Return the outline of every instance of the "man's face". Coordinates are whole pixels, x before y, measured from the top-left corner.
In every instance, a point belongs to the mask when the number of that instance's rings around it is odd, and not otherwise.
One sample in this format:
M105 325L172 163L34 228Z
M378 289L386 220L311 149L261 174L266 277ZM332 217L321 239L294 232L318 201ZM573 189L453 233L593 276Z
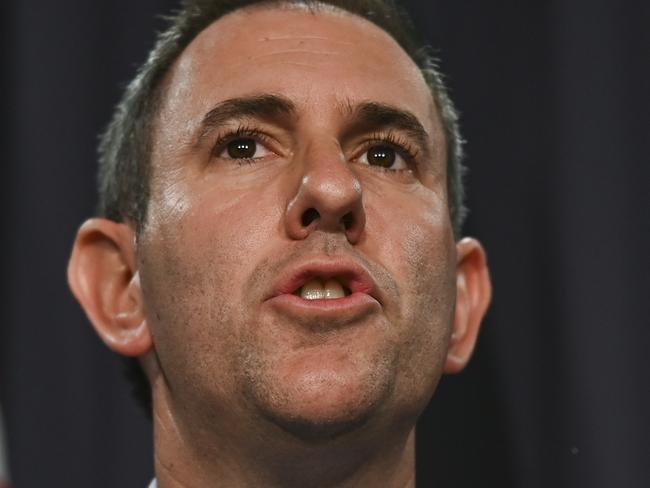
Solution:
M149 217L139 240L138 259L146 312L162 374L154 380L154 389L163 387L180 421L212 420L224 430L236 418L254 423L263 418L301 435L331 435L371 422L411 422L428 401L443 368L454 309L456 258L447 202L445 145L440 122L428 88L414 63L386 33L360 18L337 12L310 13L302 9L260 8L232 13L204 30L180 57L164 84L165 98L155 129Z

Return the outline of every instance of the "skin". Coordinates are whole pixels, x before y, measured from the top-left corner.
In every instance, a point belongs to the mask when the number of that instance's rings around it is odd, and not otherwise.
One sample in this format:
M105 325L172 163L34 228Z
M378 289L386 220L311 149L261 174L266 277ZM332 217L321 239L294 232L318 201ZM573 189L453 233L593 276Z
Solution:
M188 486L414 486L414 425L443 372L458 372L468 360L491 292L484 253L476 240L454 241L447 203L445 143L441 123L428 88L414 63L388 34L363 19L341 12L263 7L237 11L212 24L189 45L164 80L165 98L154 130L152 187L147 222L137 240L132 226L93 218L80 229L69 267L69 283L103 340L118 353L140 357L153 387L156 475L161 487ZM296 308L272 297L280 276L301 265L326 265L343 261L364 269L377 286L373 298L362 307L327 312L317 308ZM201 129L206 114L225 100L268 95L279 96L293 104L293 112L263 118L252 116L226 119L210 130ZM355 107L369 101L412 113L429 137L424 142L398 127L373 127L355 118ZM253 160L233 160L224 137L242 127L260 132ZM392 172L370 164L367 152L389 136L415 154L411 161L400 149ZM318 212L315 220L304 219L310 209Z

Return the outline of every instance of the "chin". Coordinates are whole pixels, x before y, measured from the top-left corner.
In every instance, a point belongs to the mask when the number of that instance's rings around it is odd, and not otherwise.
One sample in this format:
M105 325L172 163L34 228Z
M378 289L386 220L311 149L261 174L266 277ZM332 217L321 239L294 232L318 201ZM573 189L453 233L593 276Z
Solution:
M322 358L302 358L290 361L265 371L263 375L256 375L255 381L249 383L249 396L262 416L285 431L301 440L313 443L325 442L359 430L369 423L389 398L394 386L394 361L383 359L365 362L358 359L354 361L326 361Z
M304 442L315 444L331 441L357 431L367 424L368 419L372 416L372 412L367 411L359 415L350 416L346 419L329 419L325 420L316 418L307 418L280 416L273 416L267 413L267 419L292 436Z

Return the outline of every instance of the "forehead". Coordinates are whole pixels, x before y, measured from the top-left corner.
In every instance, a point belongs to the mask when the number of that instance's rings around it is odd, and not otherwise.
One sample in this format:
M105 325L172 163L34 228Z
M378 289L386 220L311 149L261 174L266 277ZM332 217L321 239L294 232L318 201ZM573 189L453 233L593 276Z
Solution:
M313 12L297 6L281 7L257 7L238 10L219 19L204 30L192 41L173 66L168 80L165 112L184 117L187 122L204 115L217 102L246 95L265 93L280 94L292 100L299 110L337 106L370 100L388 104L413 112L425 126L432 124L435 112L431 94L418 67L391 36L371 22L343 11L327 8Z

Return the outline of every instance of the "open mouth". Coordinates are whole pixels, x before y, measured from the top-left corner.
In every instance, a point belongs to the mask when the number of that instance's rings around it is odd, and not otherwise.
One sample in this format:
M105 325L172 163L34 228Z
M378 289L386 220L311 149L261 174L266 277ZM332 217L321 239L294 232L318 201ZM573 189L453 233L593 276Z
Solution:
M307 262L285 270L281 273L268 298L284 297L295 306L302 307L310 306L325 307L329 310L333 307L349 307L366 302L379 302L374 281L367 270L362 266L351 260L343 258L328 257L326 258L315 258Z
M372 314L380 311L382 306L380 301L376 296L377 292L375 283L368 271L364 267L349 259L329 257L325 258L316 258L285 270L281 273L269 296L265 301L277 312L293 319L299 324L305 325L310 330L333 330L347 324L355 324Z
M300 287L293 292L293 295L298 296L306 300L337 299L347 297L353 292L346 286L338 279L334 277L325 278L317 277L313 277L308 280Z

